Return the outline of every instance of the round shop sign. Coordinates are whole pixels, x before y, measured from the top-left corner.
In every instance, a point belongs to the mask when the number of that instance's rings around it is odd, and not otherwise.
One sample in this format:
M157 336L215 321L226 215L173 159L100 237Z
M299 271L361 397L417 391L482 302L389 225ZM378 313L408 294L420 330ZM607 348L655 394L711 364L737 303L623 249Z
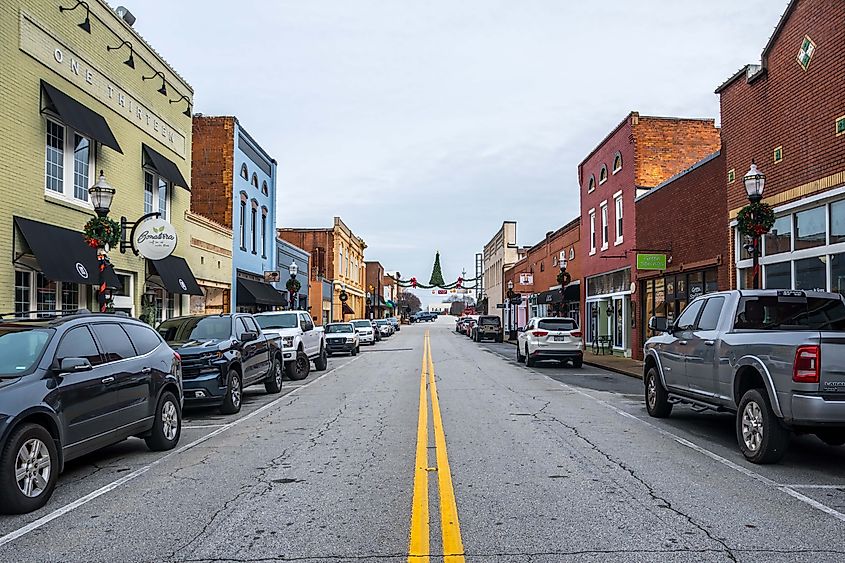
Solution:
M87 270L84 266L84 265L79 262L78 261L75 265L77 271L80 276L84 279L88 279L89 275Z
M133 245L136 251L145 258L152 260L160 260L171 255L175 249L177 244L177 237L175 229L170 223L160 218L151 218L138 225L133 236Z

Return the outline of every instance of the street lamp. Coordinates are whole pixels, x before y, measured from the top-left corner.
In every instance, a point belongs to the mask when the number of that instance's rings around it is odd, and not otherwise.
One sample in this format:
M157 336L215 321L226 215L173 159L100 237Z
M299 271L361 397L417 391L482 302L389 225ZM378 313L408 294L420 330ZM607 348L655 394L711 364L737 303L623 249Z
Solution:
M509 280L507 285L508 289L507 293L508 301L509 323L508 321L509 339L510 340L514 339L514 333L515 331L513 327L514 323L513 305L514 291L513 293L514 284L512 280Z
M290 304L291 311L294 309L294 299L299 290L296 287L296 276L298 273L298 266L293 258L291 263L289 266L290 280L289 284Z
M101 170L98 180L88 191L91 202L98 217L104 218L108 215L116 190L106 182L103 171ZM107 308L107 300L106 296L107 286L105 279L105 271L108 261L108 244L98 244L97 248L98 270L98 304L101 313L105 313Z
M743 180L748 200L752 205L757 204L762 200L766 177L763 173L759 171L754 160L752 160L752 164L748 173L744 176ZM760 235L754 232L752 240L753 278L752 289L760 289L759 277Z

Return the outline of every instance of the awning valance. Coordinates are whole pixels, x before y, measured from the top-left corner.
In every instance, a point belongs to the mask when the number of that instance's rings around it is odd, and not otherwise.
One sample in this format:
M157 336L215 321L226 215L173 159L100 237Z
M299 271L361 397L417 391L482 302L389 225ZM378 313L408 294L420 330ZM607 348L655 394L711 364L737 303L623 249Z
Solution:
M354 315L355 313L354 309L351 308L348 304L344 302L342 305L342 311L343 315Z
M238 305L253 305L284 306L286 303L284 296L271 285L260 281L245 279L237 279L237 298L236 300Z
M15 216L14 222L44 275L50 280L91 285L98 285L99 267L95 249L87 245L81 232ZM108 286L113 289L121 288L121 284L112 267L108 265L105 271L105 279Z
M114 135L108 125L104 117L42 80L41 85L42 100L41 111L48 110L58 115L64 123L79 132L90 137L104 145L109 147L122 154L122 151Z
M202 295L203 293L192 272L186 261L182 258L174 256L169 256L163 259L151 261L156 271L161 278L165 288L169 293L195 295Z
M174 184L181 186L190 191L189 184L184 178L176 164L147 145L142 143L142 162L144 166L154 169L159 175L165 178Z

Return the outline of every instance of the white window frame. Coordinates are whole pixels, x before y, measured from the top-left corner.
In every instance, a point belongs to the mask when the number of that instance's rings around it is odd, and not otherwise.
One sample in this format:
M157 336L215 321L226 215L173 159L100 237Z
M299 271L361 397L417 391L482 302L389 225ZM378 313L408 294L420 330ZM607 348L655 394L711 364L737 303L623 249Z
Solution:
M602 243L601 250L603 251L609 249L609 235L608 212L608 202L605 200L600 206L602 223L601 227L602 235Z
M239 212L240 228L239 232L240 244L240 248L242 251L246 251L246 209L248 201L241 197L239 203Z
M623 199L622 195L618 195L615 199L615 218L616 236L614 244L616 247L624 242L623 228Z
M35 313L37 306L37 275L43 272L19 268L15 268L14 273L19 272L29 274L29 304L27 311L34 312L27 316L30 318L37 318L37 313ZM86 293L85 286L81 284L71 284L77 286L77 293L78 297L77 302L72 310L76 310L84 307L85 303ZM72 282L62 282L56 281L55 301L57 310L63 310L62 293L62 284ZM12 288L13 292L13 308L15 303L14 294L16 286L15 280L13 280Z
M595 209L591 209L589 213L590 217L590 250L589 255L594 255L596 252L596 214Z
M147 211L146 205L146 201L143 202L145 213L150 212L158 212L162 214L162 218L169 221L170 217L172 192L172 186L171 182L159 174L155 171L148 168L144 168L144 195L146 198L146 184L148 175L152 180L152 207L151 211ZM161 196L160 191L163 184L165 191L165 207L162 213L161 205Z
M45 195L62 199L75 204L80 205L92 210L93 207L88 198L88 189L95 182L96 174L96 141L84 134L75 130L57 119L50 116L45 118L44 140L44 187ZM63 129L62 190L58 192L47 187L47 153L48 147L47 142L48 128L50 123ZM89 144L89 154L87 184L84 188L84 198L77 198L74 192L75 161L74 152L74 139L76 135L87 139Z

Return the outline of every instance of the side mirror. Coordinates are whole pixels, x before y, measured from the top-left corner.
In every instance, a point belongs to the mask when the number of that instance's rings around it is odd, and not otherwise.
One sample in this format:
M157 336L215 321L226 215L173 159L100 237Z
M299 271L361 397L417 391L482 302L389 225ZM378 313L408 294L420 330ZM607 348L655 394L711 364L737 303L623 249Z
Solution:
M519 332L525 332L526 328L524 327L518 327L517 330Z
M666 333L670 331L668 319L664 317L658 317L652 316L649 320L648 325L649 329L653 331Z
M256 332L252 331L247 331L243 332L240 338L241 342L250 342L255 340L258 338L258 334Z
M74 373L78 372L89 371L94 368L88 359L80 357L69 357L61 359L58 371L61 373Z

